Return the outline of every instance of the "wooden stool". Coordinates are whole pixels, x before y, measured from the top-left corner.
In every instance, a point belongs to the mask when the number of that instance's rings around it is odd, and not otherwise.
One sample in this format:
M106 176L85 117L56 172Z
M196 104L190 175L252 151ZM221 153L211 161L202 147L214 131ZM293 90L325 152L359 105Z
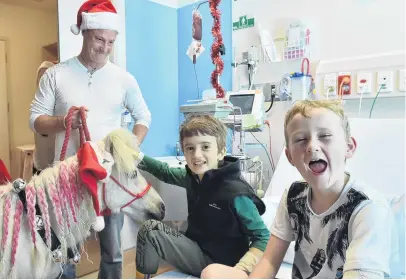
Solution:
M17 168L16 169L17 174L16 178L21 178L27 182L30 180L33 175L33 155L35 147L34 143L33 144L26 145L18 146L16 148L17 152L16 163Z

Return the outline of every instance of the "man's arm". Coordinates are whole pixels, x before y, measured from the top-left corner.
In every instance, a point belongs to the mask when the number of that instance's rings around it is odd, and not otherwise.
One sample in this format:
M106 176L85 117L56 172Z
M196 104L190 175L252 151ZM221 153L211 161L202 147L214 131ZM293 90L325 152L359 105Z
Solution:
M55 91L54 82L50 75L50 71L46 71L44 75L41 77L38 89L31 104L30 111L30 128L35 132L42 134L49 134L59 132L64 130L64 121L63 116L54 116L55 96Z
M148 127L145 126L141 124L135 124L133 130L133 134L137 136L137 137L141 144L142 143L148 131Z
M125 106L129 111L132 117L135 121L133 132L138 138L141 143L145 137L148 131L151 120L151 114L148 108L142 95L141 91L137 82L131 75L129 78L126 96L125 99Z
M62 116L54 116L40 115L35 119L34 124L34 131L40 134L46 135L63 131L65 130L64 121L64 117Z

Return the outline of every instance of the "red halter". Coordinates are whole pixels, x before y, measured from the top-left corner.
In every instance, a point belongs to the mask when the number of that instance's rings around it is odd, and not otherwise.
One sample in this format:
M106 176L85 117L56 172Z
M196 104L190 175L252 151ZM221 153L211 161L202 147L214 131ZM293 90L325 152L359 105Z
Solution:
M151 185L149 182L146 187L142 192L135 194L128 189L123 185L115 178L112 176L109 177L114 181L114 182L131 196L134 198L119 209L122 209L126 207L132 203L136 200L141 198L150 190L151 186ZM103 183L103 188L102 193L103 197L103 201L105 205L106 209L103 210L99 213L102 215L111 215L111 211L107 206L105 198L105 193L106 193L105 189L106 185L107 184Z

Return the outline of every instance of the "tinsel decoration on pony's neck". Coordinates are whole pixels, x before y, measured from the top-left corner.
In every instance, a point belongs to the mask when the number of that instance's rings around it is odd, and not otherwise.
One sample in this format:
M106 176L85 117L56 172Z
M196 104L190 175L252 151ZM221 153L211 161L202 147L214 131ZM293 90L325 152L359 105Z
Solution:
M224 63L221 57L220 50L224 47L223 42L221 31L221 23L220 21L221 17L221 13L218 8L219 4L220 4L221 0L209 0L211 16L212 14L214 22L212 29L212 33L214 38L213 43L211 49L211 56L213 64L216 66L211 76L211 83L213 87L216 91L216 98L224 98L225 92L219 82L219 78L223 71L224 67Z

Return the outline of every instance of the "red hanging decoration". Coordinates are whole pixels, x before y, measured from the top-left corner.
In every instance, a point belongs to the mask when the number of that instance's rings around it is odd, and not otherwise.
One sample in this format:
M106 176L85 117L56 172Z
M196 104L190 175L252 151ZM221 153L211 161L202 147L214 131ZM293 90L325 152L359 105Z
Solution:
M221 86L219 82L219 78L223 71L224 67L224 63L221 57L220 53L220 49L223 45L223 40L221 32L221 25L220 21L221 15L220 11L218 9L219 3L220 5L221 0L209 0L211 14L213 17L214 23L212 28L212 32L214 40L211 49L211 56L213 64L215 64L215 68L212 73L211 78L211 82L212 86L216 89L216 98L224 98L225 94L224 90Z

